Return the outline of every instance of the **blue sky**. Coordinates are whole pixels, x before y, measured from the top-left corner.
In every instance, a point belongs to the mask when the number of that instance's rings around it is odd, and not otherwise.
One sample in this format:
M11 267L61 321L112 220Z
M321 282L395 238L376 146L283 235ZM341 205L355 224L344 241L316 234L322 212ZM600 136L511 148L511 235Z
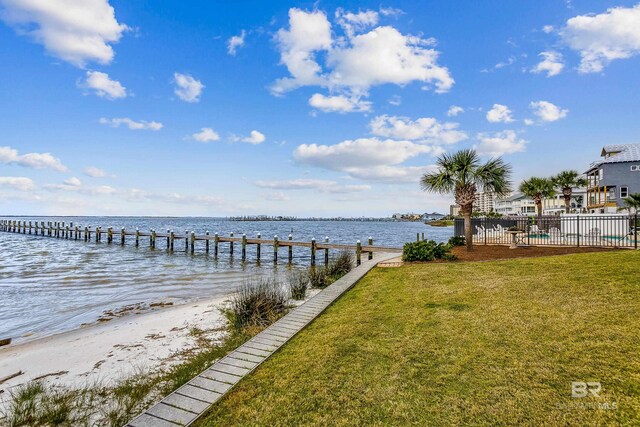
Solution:
M421 193L417 179L432 167L438 154L474 146L485 158L501 155L514 166L514 184L532 175L549 175L568 168L584 170L604 144L639 142L640 3L632 1L513 1L281 2L130 2L109 0L0 0L0 208L4 214L119 215L203 215L278 214L305 216L386 216L395 212L447 210L452 198Z

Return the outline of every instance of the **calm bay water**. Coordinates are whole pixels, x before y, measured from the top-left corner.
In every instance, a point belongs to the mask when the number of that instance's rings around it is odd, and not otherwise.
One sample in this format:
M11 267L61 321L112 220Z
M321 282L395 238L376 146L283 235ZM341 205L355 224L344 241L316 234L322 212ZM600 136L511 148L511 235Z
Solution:
M247 246L247 263L241 261L238 243L234 259L228 256L228 244L221 244L218 260L204 253L204 242L196 242L196 255L185 253L183 241L177 241L174 254L166 252L164 239L158 238L156 250L149 250L148 240L143 238L138 249L133 244L133 237L128 235L126 245L101 243L76 241L1 232L0 237L0 338L11 337L15 340L24 340L69 330L94 321L106 310L114 310L131 304L170 301L178 303L204 298L222 297L232 292L250 276L275 274L283 278L288 270L285 248L280 255L280 263L273 267L271 247L262 247L262 264L256 262L254 245ZM237 236L255 237L258 232L267 240L277 235L284 240L290 233L295 241L323 240L328 235L330 242L354 244L358 239L365 243L371 235L375 245L401 247L405 242L415 240L417 233L425 233L425 238L445 242L452 234L452 227L431 227L418 222L303 221L261 222L239 222L213 218L79 217L24 217L19 220L72 222L80 226L114 227L114 242L120 242L117 232L122 227L147 231L152 228L161 233L169 229L181 235L187 230L202 234L206 231L226 236L232 231ZM294 247L294 268L309 264L309 249Z

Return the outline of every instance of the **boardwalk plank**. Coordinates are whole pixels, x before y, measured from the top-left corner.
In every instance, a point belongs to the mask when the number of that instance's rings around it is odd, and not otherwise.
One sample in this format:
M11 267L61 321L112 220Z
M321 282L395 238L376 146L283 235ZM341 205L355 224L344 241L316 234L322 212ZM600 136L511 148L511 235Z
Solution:
M201 388L193 386L189 384L186 384L175 392L176 393L195 399L200 400L206 402L210 404L214 402L223 395L213 391L205 390Z
M161 402L193 413L198 414L202 412L207 409L210 405L209 403L194 399L189 397L174 393L173 393L168 396Z
M196 418L197 414L173 407L160 402L148 410L147 413L156 417L160 418L164 420L173 422L179 425L183 425L187 424L191 422Z
M189 384L195 386L211 391L223 394L231 388L231 384L213 380L202 376L198 376L190 381L189 380Z

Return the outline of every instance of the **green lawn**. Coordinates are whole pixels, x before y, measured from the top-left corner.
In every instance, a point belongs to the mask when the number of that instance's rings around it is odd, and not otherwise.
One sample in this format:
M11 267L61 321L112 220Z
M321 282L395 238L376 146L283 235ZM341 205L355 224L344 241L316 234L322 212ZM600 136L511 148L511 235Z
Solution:
M425 264L374 270L313 323L241 383L203 418L199 425L462 425L640 425L640 252L624 251L477 263ZM571 398L571 381L600 381L602 388L599 398ZM617 406L609 410L588 407L606 404Z

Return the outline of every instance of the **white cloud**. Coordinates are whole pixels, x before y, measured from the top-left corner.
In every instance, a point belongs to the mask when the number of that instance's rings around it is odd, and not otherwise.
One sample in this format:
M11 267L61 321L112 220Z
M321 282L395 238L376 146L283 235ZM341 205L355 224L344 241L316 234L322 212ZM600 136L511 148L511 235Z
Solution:
M542 51L539 55L543 60L530 70L534 73L539 73L546 72L548 77L554 76L560 73L564 69L563 56L559 52L551 51Z
M492 133L478 133L477 138L481 143L474 145L474 149L481 155L494 156L500 156L513 153L525 151L525 147L528 142L523 139L519 138L514 130L504 130L504 131Z
M289 11L289 30L281 29L277 32L276 37L280 51L282 64L286 66L291 76L277 80L271 88L274 94L280 94L301 86L314 85L326 85L326 78L319 76L321 68L315 59L315 51L329 50L332 44L331 27L324 12L319 11L307 12L292 7Z
M255 185L262 188L285 190L315 190L324 193L349 193L369 190L371 187L368 185L341 185L334 181L327 180L307 179L297 179L293 180L275 181L263 180L255 181Z
M534 120L530 119L526 118L528 119L524 119L524 121L523 121L525 125L530 126L534 124L535 123Z
M303 144L297 147L294 152L294 160L299 163L334 171L343 172L352 177L367 180L383 180L393 182L414 182L426 168L417 166L401 166L400 164L421 154L442 154L441 148L418 144L408 141L380 140L376 138L362 138L355 140L347 140L334 145Z
M17 150L7 146L0 147L0 163L7 164L13 164L36 169L42 169L49 168L61 172L65 172L69 169L62 164L60 160L48 153L29 153L20 155Z
M401 105L402 101L402 99L401 97L397 95L393 95L388 101L388 103L394 106L398 106Z
M309 100L309 105L324 112L337 112L341 113L354 112L363 112L370 111L371 107L371 102L367 101L363 101L356 97L348 97L343 95L331 96L325 96L316 92Z
M219 134L211 128L202 128L201 131L192 135L192 138L197 141L205 143L208 142L221 140Z
M580 15L569 19L559 33L567 45L581 55L581 61L578 72L585 73L599 72L613 60L629 58L640 53L640 3L632 7L617 7L608 9L604 13L593 15Z
M507 106L499 104L494 104L491 110L486 113L486 118L489 122L496 123L502 122L503 123L509 123L514 121L512 116L512 112Z
M399 16L404 14L406 13L402 10L398 8L388 7L380 7L380 13L384 16L398 17Z
M268 193L263 195L263 199L270 201L287 201L291 199L288 196L282 192L275 192L271 193Z
M416 140L424 143L441 144L455 144L468 138L467 134L463 131L457 130L459 124L450 122L440 123L434 118L419 118L413 121L406 117L382 115L374 118L370 123L371 134L395 139Z
M241 139L242 142L250 143L251 144L256 145L260 144L266 140L266 139L265 135L260 132L256 130L251 130L250 135L246 137Z
M103 170L96 167L90 166L85 168L84 169L83 171L85 175L96 178L100 178L108 176L107 172Z
M447 112L447 116L452 117L454 117L464 112L464 108L454 105L452 106L451 106Z
M199 102L201 94L205 86L201 82L190 75L175 72L174 75L174 82L176 86L174 93L183 101L192 103Z
M83 184L82 183L77 177L72 177L62 182L66 185L74 187L79 187Z
M243 47L245 42L246 30L242 30L240 34L229 38L227 44L227 51L229 55L235 56L238 48Z
M352 37L357 32L361 32L369 28L374 26L378 23L379 17L377 12L372 10L360 11L356 13L347 11L339 7L334 14L338 23L344 30L348 37Z
M330 22L322 11L307 12L293 7L289 12L289 29L279 29L276 38L281 56L281 63L287 67L291 76L279 79L271 87L272 93L279 95L302 86L318 86L331 88L357 95L365 95L371 86L386 84L404 85L416 81L435 86L437 92L446 92L451 88L454 82L447 68L438 65L437 61L439 53L432 48L434 40L414 36L404 35L391 26L379 26L364 34L354 34L346 39L332 39ZM372 15L354 15L348 23L353 33L372 24ZM316 59L317 53L325 53L325 68ZM346 14L342 13L340 18L344 23ZM353 22L361 22L357 26Z
M109 75L106 73L95 71L87 71L85 80L77 84L81 88L93 90L97 96L112 100L123 98L127 96L126 88L118 81L110 79Z
M113 60L114 52L111 44L118 42L128 27L116 20L114 8L109 4L108 0L84 0L80 1L58 0L1 0L4 9L0 13L0 17L8 24L14 27L19 34L24 34L32 38L36 42L43 45L48 53L79 67L83 67L89 61L107 64Z
M148 130L157 131L163 128L163 124L159 122L153 121L135 121L129 118L114 118L110 119L104 118L99 119L99 123L113 127L117 128L121 125L126 125L129 129L134 130Z
M545 122L551 122L556 121L567 116L569 109L563 109L547 101L538 101L536 102L531 102L530 107L535 115L541 120Z
M7 187L21 191L29 191L35 189L36 187L35 183L30 178L22 177L9 177L5 176L0 178L0 186Z
M554 27L551 25L546 25L542 27L542 30L543 32L548 34L554 31Z

